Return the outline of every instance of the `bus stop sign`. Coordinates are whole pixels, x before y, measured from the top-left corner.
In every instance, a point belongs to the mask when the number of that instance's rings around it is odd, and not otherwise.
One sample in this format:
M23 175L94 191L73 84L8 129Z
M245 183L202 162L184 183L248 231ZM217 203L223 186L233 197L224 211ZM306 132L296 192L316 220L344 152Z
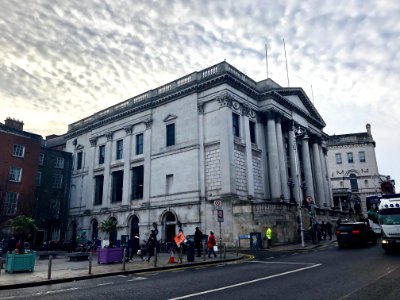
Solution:
M217 212L218 223L219 222L224 222L223 210L222 209L218 209Z

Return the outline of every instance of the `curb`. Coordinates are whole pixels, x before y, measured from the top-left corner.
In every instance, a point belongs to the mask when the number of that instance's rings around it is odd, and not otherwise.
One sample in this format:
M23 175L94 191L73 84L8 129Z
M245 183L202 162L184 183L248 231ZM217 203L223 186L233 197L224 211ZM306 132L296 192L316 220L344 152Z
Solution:
M17 283L13 284L4 285L0 285L0 290L9 290L13 289L33 287L54 284L69 282L91 279L120 275L145 273L151 271L156 271L173 269L188 268L195 266L209 265L227 262L237 261L246 258L242 255L235 258L232 258L215 261L195 262L188 264L179 264L168 266L148 268L124 271L124 270L105 273L94 274L71 277L67 278L53 279L43 280L32 282Z

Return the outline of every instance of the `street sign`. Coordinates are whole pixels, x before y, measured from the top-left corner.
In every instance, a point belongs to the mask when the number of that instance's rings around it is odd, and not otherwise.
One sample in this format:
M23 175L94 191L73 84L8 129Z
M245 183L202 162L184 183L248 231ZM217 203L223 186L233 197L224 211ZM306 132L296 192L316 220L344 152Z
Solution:
M224 218L223 211L222 209L218 209L217 212L218 223L219 222L224 222Z
M306 200L309 204L313 204L314 202L312 197L311 196L307 196L306 199Z
M214 203L214 205L216 208L220 208L222 204L221 201L222 200L215 200Z

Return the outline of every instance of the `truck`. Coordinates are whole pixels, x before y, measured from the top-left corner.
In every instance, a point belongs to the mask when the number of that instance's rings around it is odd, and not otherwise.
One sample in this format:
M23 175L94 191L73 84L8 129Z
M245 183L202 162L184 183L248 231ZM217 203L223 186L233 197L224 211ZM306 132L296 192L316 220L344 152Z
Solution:
M385 253L389 253L396 249L400 249L400 194L392 194L390 195L382 195L379 202L378 211L378 215L379 223L381 227L381 243L382 247L385 251Z

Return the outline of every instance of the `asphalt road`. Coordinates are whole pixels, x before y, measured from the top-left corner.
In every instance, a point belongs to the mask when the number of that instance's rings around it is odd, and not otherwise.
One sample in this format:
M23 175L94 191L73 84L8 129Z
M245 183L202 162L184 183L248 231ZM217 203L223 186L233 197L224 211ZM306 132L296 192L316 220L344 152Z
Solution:
M16 290L1 291L0 299L150 299L270 299L386 299L400 299L400 288L398 284L400 277L400 254L386 255L379 245L365 248L340 249L333 247L304 252L256 252L254 260L209 266L125 276L117 276Z

